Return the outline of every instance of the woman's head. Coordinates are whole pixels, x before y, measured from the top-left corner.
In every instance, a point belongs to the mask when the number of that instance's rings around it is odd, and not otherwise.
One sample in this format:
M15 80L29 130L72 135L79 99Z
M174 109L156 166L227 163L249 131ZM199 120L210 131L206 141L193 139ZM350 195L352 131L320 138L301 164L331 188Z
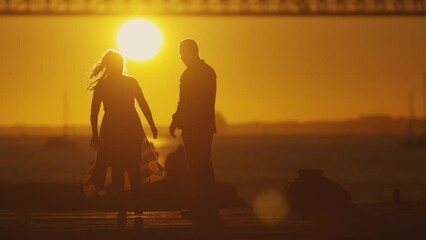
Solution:
M98 63L94 66L90 72L89 77L89 79L93 80L89 85L89 89L93 90L96 86L99 81L104 78L110 75L118 75L123 73L125 64L125 61L123 57L119 52L115 50L110 49L106 51L106 52Z

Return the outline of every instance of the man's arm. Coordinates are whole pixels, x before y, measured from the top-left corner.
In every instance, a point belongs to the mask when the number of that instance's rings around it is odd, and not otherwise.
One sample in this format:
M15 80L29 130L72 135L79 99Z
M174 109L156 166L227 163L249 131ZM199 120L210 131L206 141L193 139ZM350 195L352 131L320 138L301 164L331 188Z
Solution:
M172 119L173 117L173 122L178 125L180 125L176 123L179 123L182 115L182 91L183 93L182 85L182 81L180 84L179 99L176 112L173 114Z
M216 96L216 91L217 87L216 84L216 79L217 77L215 72L212 67L211 69L210 76L209 75L208 90L207 89L208 94L207 95L209 99L209 101L213 102L213 104L214 104Z
M176 129L181 127L182 117L182 112L183 100L182 102L183 97L182 96L184 91L183 90L183 85L182 81L184 77L185 72L184 72L181 77L180 81L179 94L179 99L176 112L172 115L172 121L169 128L169 132L172 137L176 137L175 134Z

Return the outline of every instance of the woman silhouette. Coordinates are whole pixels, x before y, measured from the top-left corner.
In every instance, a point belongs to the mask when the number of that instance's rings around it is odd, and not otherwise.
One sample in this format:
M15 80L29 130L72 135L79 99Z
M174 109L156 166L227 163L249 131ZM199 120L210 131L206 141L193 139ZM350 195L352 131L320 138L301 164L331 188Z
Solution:
M90 180L98 190L103 190L107 167L111 167L112 171L111 175L113 191L118 195L119 203L118 207L121 214L125 214L125 208L123 199L125 182L124 177L127 172L130 184L132 198L136 202L141 179L140 170L139 166L141 158L141 147L143 142L146 142L146 136L142 127L141 121L135 108L135 98L150 126L154 140L157 136L157 130L148 104L136 79L132 77L123 74L125 63L124 59L119 52L112 50L108 50L92 70L89 77L92 81L88 88L94 91L91 108L91 122L92 132L91 147L97 151L96 166ZM101 104L103 102L104 109L104 113L99 135L98 132L98 117Z

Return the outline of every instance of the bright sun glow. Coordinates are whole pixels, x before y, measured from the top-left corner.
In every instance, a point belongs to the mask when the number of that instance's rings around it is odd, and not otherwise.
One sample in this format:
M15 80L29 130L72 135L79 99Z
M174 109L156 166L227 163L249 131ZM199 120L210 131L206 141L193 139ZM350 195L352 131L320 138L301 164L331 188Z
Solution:
M149 59L155 56L159 51L161 47L162 43L162 36L160 31L158 27L151 22L146 20L131 20L122 26L118 34L118 45L122 53L127 57L133 60L140 61L144 61Z

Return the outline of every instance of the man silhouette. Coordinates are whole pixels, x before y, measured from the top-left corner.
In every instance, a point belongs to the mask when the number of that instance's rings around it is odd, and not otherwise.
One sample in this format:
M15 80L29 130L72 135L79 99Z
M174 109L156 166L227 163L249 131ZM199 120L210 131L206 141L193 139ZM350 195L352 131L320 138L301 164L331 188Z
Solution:
M177 110L173 117L169 130L171 136L175 137L175 129L181 129L185 152L186 159L191 178L193 194L188 214L195 222L198 220L204 221L219 220L218 209L214 201L215 185L214 173L211 160L211 146L214 133L216 133L215 118L216 75L214 70L200 58L198 46L194 40L190 39L185 39L179 43L179 51L182 61L187 67L181 75L180 84L180 95Z

